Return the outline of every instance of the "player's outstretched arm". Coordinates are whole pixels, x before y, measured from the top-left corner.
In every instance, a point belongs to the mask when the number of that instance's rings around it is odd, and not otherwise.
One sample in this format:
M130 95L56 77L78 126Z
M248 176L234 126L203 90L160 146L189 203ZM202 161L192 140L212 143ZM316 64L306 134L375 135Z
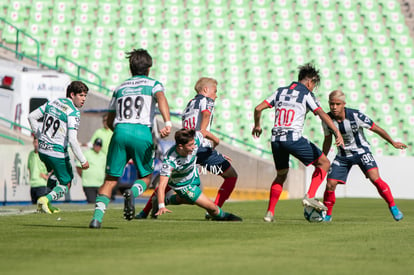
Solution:
M164 127L160 130L160 134L161 138L167 137L170 134L172 126L170 119L170 112L168 102L163 92L157 92L156 95L157 100L158 104L158 107L165 123Z
M385 140L395 147L397 149L403 149L407 148L407 145L403 143L399 142L393 140L385 130L378 126L379 125L374 124L371 130L380 136Z
M322 149L323 153L327 156L331 147L332 141L332 135L331 133L326 136L324 136L323 146Z
M170 179L166 176L162 176L161 174L159 185L157 191L157 197L159 210L158 211L155 215L157 216L161 215L165 213L170 213L173 211L171 211L165 207L165 190L168 183L168 179Z
M41 108L39 107L30 113L28 117L29 123L33 132L36 137L39 137L41 129L41 125L42 124L37 121L44 116L42 110L41 112Z
M252 130L252 133L253 137L260 137L261 133L262 135L262 130L260 122L261 118L261 114L263 110L269 108L269 106L264 100L263 102L256 106L254 110L254 126Z

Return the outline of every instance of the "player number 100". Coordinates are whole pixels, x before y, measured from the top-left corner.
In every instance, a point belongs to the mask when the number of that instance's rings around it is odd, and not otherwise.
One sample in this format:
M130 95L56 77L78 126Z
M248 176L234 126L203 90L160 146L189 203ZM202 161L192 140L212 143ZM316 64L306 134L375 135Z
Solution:
M291 126L294 119L295 113L295 111L291 109L279 108L277 110L276 108L275 121L275 126Z

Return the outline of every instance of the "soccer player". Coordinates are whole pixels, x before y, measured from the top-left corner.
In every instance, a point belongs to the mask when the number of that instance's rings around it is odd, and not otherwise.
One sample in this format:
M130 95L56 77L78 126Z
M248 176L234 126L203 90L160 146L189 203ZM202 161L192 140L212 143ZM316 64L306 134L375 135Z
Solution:
M77 133L80 121L80 113L78 109L84 105L87 96L88 88L83 82L78 81L74 81L67 87L66 98L57 99L46 103L29 114L29 122L32 130L39 141L39 157L45 164L48 172L53 172L48 181L55 179L57 180L52 191L45 196L40 197L37 202L38 211L50 214L60 211L51 205L51 201L60 199L69 191L73 177L73 171L71 166L67 147L69 143L75 156L81 164L82 169L87 169L90 165L83 154L77 139ZM37 122L43 117L43 123ZM52 186L49 182L47 186Z
M327 177L327 183L324 195L324 203L327 207L327 214L325 218L328 222L332 220L332 210L335 203L335 191L337 184L345 184L351 167L355 165L359 166L366 176L374 185L377 189L380 195L386 202L394 219L398 221L403 218L403 214L398 208L395 203L390 189L387 183L380 177L377 164L370 151L370 146L363 133L364 128L368 129L376 133L393 146L398 149L402 149L407 148L407 145L393 140L386 131L374 123L369 117L357 110L345 107L346 103L345 94L339 90L335 90L329 94L329 103L330 111L328 114L335 124L340 129L345 144L343 148L339 148ZM322 123L325 135L323 146L323 152L327 155L330 149L332 142L332 134L325 123Z
M156 80L148 77L152 63L152 57L145 49L135 49L127 54L129 61L132 77L123 82L114 92L109 106L108 125L112 128L113 132L108 151L106 167L106 176L104 184L99 189L94 213L89 228L100 228L105 211L110 201L111 193L123 171L127 162L132 159L138 171L138 178L134 183L132 187L124 192L124 218L128 220L133 219L135 212L134 199L145 191L150 182L153 169L154 160L152 130L152 124L154 120L156 102L165 123L159 134L163 138L170 134L172 124L170 120L169 107L167 100L164 94L164 86Z
M299 67L298 81L293 82L288 86L279 88L271 96L255 107L254 114L254 127L251 134L255 137L259 137L262 133L262 129L260 125L261 114L264 109L275 107L275 119L274 126L272 130L271 145L277 175L270 189L270 197L267 212L264 218L266 222L274 222L274 210L283 189L283 185L286 180L289 169L289 158L292 154L306 166L313 164L315 168L309 189L302 202L304 206L310 206L320 210L326 210L326 207L314 197L318 188L323 181L331 164L328 159L317 146L302 136L305 117L309 110L320 117L328 126L332 130L336 137L336 146L343 146L343 141L342 136L327 114L323 110L312 92L320 82L320 77L319 72L312 64L308 63Z
M182 116L182 127L188 129L194 129L202 132L203 136L208 133L212 140L205 139L202 145L198 148L197 155L197 163L213 174L221 176L224 180L215 199L215 204L221 208L225 202L230 196L235 187L238 175L231 163L231 159L227 156L220 154L215 148L220 142L219 138L210 132L211 125L213 117L215 100L217 97L217 81L212 78L202 77L195 83L195 90L197 94L194 98L190 100L185 109ZM147 217L152 207L151 201L152 196L142 211L138 214L136 218L141 219ZM152 213L156 213L158 209L153 209ZM206 220L211 217L206 213Z
M164 159L162 169L160 173L160 183L157 191L158 207L157 216L171 211L165 207L165 202L172 204L195 204L200 207L205 209L214 220L223 221L242 221L241 218L233 214L225 212L218 206L207 198L202 192L200 188L200 180L196 163L197 155L197 150L205 140L203 136L204 134L208 138L212 138L209 133L203 134L201 132L197 132L193 129L180 129L175 134L176 145L169 149ZM176 193L165 200L165 189L168 184Z

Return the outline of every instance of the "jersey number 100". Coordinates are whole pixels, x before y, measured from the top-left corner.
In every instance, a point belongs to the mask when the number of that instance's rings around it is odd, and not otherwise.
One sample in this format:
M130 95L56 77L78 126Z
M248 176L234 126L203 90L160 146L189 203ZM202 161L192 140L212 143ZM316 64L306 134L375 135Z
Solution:
M291 126L294 119L295 113L295 111L291 109L279 108L277 110L276 108L275 118L275 126L287 126L287 127Z

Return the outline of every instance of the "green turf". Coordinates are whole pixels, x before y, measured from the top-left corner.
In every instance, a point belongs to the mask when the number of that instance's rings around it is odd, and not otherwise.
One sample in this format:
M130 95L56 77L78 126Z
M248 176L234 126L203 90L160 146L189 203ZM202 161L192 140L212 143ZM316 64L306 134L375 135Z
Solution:
M223 208L245 218L241 223L204 221L204 210L191 206L177 206L169 208L174 211L156 220L136 220L128 222L122 219L121 205L112 204L106 214L102 230L93 230L88 228L94 206L80 205L61 205L62 213L52 215L36 214L0 215L0 274L211 274L403 274L414 274L414 200L396 200L405 215L405 219L397 223L393 220L383 200L379 199L337 199L333 222L316 224L305 221L299 200L280 201L277 207L276 223L264 223L262 219L268 202L229 202ZM0 212L5 213L18 206L0 207ZM31 205L22 210L34 209Z

